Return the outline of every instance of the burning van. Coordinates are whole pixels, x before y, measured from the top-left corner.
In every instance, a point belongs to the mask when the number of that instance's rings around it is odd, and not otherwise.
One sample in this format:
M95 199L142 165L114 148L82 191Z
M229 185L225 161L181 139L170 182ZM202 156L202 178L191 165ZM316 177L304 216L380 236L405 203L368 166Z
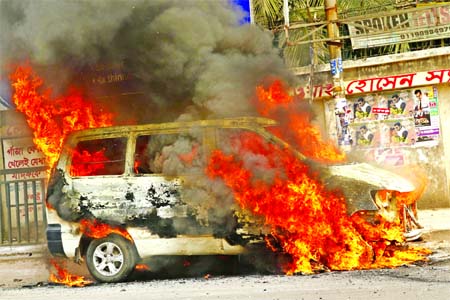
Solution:
M388 209L394 195L413 191L414 187L409 181L393 173L364 164L326 165L312 161L294 149L271 130L277 123L267 118L247 117L239 118L97 128L74 132L66 140L58 162L52 171L47 194L48 226L47 230L48 248L53 255L85 260L89 271L96 280L104 282L124 281L142 259L163 255L241 255L252 246L278 240L280 230L258 212L271 203L258 204L255 208L240 204L241 195L235 189L247 195L244 181L239 181L231 187L219 174L223 172L230 174L227 168L233 164L252 171L251 185L259 186L281 181L299 170L295 169L287 171L280 167L287 162L302 162L301 168L318 177L327 189L339 191L347 216L361 211L395 213L395 209ZM248 178L250 173L237 172L231 176L233 180ZM218 150L221 154L223 165L217 164ZM300 195L308 195L308 188L296 192ZM280 188L297 189L293 186L280 184ZM270 157L266 153L279 153Z

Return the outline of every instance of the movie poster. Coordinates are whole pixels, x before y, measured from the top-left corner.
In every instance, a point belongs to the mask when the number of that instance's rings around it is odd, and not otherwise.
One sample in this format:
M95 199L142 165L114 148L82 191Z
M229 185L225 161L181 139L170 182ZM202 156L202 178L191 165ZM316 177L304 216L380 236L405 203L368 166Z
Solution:
M438 145L440 131L439 126L438 103L437 89L432 87L421 87L417 88L357 96L339 100L335 106L335 114L337 122L337 138L339 144L346 152L367 150L372 159L380 163L384 161L398 165L404 162L401 149L408 148Z
M416 133L417 137L416 144L426 146L433 146L438 145L440 130L439 124L438 101L437 91L436 88L426 87L427 88L416 89L414 90L415 100L415 105L414 116Z

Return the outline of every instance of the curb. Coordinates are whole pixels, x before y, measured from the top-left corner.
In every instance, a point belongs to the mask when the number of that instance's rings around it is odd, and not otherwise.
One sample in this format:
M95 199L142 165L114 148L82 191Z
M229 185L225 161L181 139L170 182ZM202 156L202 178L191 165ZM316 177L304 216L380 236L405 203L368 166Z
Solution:
M46 252L47 248L46 244L38 244L36 245L24 245L2 246L0 244L0 261L9 260L15 260L27 258L39 258L43 256Z
M439 209L427 209L429 210L419 209L418 212L418 218L419 222L424 228L424 232L428 232L441 231L450 230L450 208L441 208Z

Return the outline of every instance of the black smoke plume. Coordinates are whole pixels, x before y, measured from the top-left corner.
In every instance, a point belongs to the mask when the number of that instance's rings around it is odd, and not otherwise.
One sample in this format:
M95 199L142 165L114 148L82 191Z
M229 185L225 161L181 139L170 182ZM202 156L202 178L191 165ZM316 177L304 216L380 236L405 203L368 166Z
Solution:
M113 107L120 117L140 123L206 118L229 117L255 114L251 101L254 97L255 87L269 78L278 77L290 82L295 79L286 69L282 60L272 46L272 35L255 26L240 23L244 12L226 0L127 0L99 1L47 0L38 1L28 0L2 0L0 4L0 55L2 66L2 77L7 76L8 65L25 61L41 67L41 73L56 92L62 91L75 82L84 83L88 88L86 92L102 96L97 99ZM107 75L107 83L98 80L98 73ZM118 76L125 76L128 80L116 84Z

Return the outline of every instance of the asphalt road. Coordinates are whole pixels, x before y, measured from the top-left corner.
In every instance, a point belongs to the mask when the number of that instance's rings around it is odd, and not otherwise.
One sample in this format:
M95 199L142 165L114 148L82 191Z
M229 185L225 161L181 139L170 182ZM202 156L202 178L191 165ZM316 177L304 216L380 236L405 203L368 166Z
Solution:
M287 300L292 299L381 299L385 300L390 299L429 299L446 300L450 299L450 230L436 230L424 235L423 241L412 243L418 246L430 248L433 252L428 261L392 269L385 269L339 272L327 272L314 275L298 275L294 276L263 274L250 270L235 271L236 266L227 261L222 263L231 267L225 271L214 270L215 263L203 265L203 269L195 273L184 272L180 273L174 272L168 267L162 276L149 272L137 273L131 282L115 284L94 284L85 287L75 288L49 283L49 272L53 271L48 262L48 257L30 257L22 259L0 261L0 300L13 299L43 299L48 300L95 299L115 300L150 299L277 299ZM74 274L89 276L85 267L68 262L67 268Z
M147 280L116 284L97 284L81 288L71 288L64 286L49 285L4 289L0 291L0 299L35 299L58 300L62 297L66 300L75 299L106 299L110 300L153 299L222 299L226 300L237 299L280 299L284 300L295 299L400 299L438 299L446 300L450 299L450 261L423 266L411 266L394 269L342 272L331 272L308 276L262 275L230 276L213 276L209 277Z

